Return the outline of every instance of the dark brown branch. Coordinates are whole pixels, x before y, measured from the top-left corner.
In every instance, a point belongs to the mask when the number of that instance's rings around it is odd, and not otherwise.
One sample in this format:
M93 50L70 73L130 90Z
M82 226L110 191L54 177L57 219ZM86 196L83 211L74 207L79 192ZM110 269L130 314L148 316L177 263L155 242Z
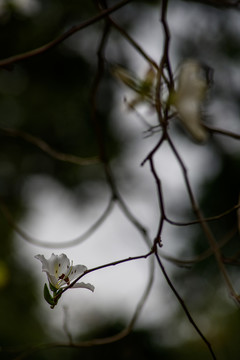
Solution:
M208 348L210 353L211 353L213 359L217 359L215 354L210 343L209 342L199 328L190 313L185 303L176 289L169 277L166 271L158 254L156 250L155 254L157 261L162 272L170 288L176 297L187 317L189 321L192 325L201 338Z
M165 134L162 134L161 138L159 140L152 150L149 153L141 163L141 166L144 166L145 163L150 160L161 146L165 139Z
M189 196L192 208L198 219L204 233L215 256L216 261L219 269L222 275L230 295L236 302L240 306L240 299L235 291L233 286L222 260L222 256L217 244L216 240L213 235L211 230L208 225L208 223L204 221L204 218L198 206L193 193L185 165L174 144L168 134L168 142L173 152L177 159L183 174L183 176Z
M99 155L103 165L105 174L107 181L112 193L112 195L118 203L121 209L127 218L138 230L143 237L148 247L151 246L151 242L148 236L147 231L132 213L126 204L118 190L108 159L105 147L104 135L101 127L97 118L97 96L103 76L104 72L105 57L104 54L111 25L106 18L105 22L105 26L103 30L102 38L101 38L97 54L98 54L98 65L92 89L91 99L92 109L92 119L95 127L95 131L99 150Z
M232 8L239 9L240 5L240 1L222 0L198 0L196 1L205 4L209 6L213 6L217 8ZM183 0L187 2L193 1L191 0Z
M70 288L71 288L82 278L88 274L96 271L110 267L119 265L126 262L139 260L141 259L145 259L147 258L154 253L154 250L152 250L147 253L146 254L133 257L130 257L119 260L102 265L92 268L87 270L77 278L69 285L62 290L61 295ZM55 297L58 298L58 295Z
M157 70L158 70L158 66L156 62L147 54L146 53L142 48L126 31L109 16L108 15L108 19L115 29L125 38L140 55L151 65Z
M100 226L106 219L109 215L113 208L114 202L113 198L110 199L106 208L97 220L83 234L73 239L61 242L53 242L43 241L35 238L26 233L26 232L17 225L7 207L0 197L0 209L3 215L9 224L16 232L19 235L26 241L34 245L46 248L66 248L78 245L89 238Z
M174 85L173 76L170 62L169 57L169 53L170 39L171 37L169 28L167 20L167 16L168 0L163 0L162 2L161 21L163 26L164 34L164 45L163 56L161 62L160 68L161 68L163 73L164 67L166 67L167 68L169 80L169 91L173 90Z
M234 211L239 209L240 208L240 204L238 204L229 209L222 213L221 214L206 218L203 218L202 221L206 222L210 222L218 220L230 214ZM166 216L166 221L172 225L179 226L186 226L198 224L200 223L200 219L187 222L179 222L171 220L167 217Z
M57 151L44 141L43 140L28 133L24 132L20 130L7 128L0 128L0 133L1 133L6 136L17 137L22 139L36 146L46 153L50 156L60 161L67 162L82 166L87 165L89 165L99 163L99 158L97 157L83 158L75 155L63 153Z
M222 135L231 137L235 139L240 140L240 135L233 132L231 132L227 130L220 129L213 127L207 126L209 125L204 125L204 126L209 132L214 134L214 133Z
M133 0L123 0L112 7L102 11L96 15L79 25L74 26L70 29L55 39L44 45L36 49L7 58L0 61L0 67L4 68L10 65L37 55L42 54L52 49L74 34L89 26L90 26L99 21L103 19L108 15L114 12L123 7Z
M198 255L191 259L182 259L174 257L165 253L161 251L160 256L164 259L172 263L181 267L185 267L188 268L195 264L205 260L211 256L214 255L212 248L208 248L207 250ZM234 228L230 233L225 236L218 244L219 249L220 249L226 245L232 238L236 233L238 231ZM233 262L235 261L236 257L235 255L234 257L230 258L229 257L227 262L223 256L222 258L224 263L230 263L231 258Z
M161 182L159 178L154 165L153 159L152 156L149 160L150 166L150 168L156 183L158 199L160 211L160 217L157 234L155 238L155 244L157 244L162 247L161 236L164 222L166 218L165 211L164 203L163 199L163 195L162 191Z

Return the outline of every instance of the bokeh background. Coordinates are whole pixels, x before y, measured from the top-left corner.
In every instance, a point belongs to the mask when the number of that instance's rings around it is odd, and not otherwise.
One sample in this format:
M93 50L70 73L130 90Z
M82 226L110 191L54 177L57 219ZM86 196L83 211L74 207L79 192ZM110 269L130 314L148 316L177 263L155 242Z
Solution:
M149 260L130 262L89 274L85 280L95 285L95 293L79 290L68 290L53 311L45 301L42 294L45 276L41 271L41 264L33 257L37 254L66 253L76 264L81 263L90 268L127 257L141 255L149 251L140 235L118 206L114 207L105 221L88 239L73 246L59 246L60 242L76 239L93 225L107 206L111 195L102 164L98 163L81 166L54 159L15 131L28 133L44 141L59 152L88 158L99 155L96 126L93 120L94 107L92 94L97 66L97 51L104 25L101 21L79 32L44 54L19 62L12 68L0 70L0 185L1 207L0 225L1 233L0 262L0 333L1 359L14 359L24 349L36 344L67 341L66 326L76 341L115 334L128 324L148 280ZM159 214L155 184L147 165L140 167L141 162L158 140L160 133L149 134L145 124L136 112L128 110L125 99L131 99L135 94L114 78L110 70L112 65L120 64L142 78L150 65L116 30L111 29L105 53L105 71L97 99L97 121L103 135L107 156L111 164L118 189L132 212L154 239L157 229ZM240 133L239 111L240 47L239 10L211 2L180 1L169 1L168 20L171 33L170 60L175 74L180 63L189 58L196 59L214 69L214 79L206 106L206 122L213 127ZM157 267L153 288L133 332L126 338L116 343L99 347L72 349L49 349L29 355L29 359L81 358L94 359L98 356L119 359L211 359L207 349L192 327L161 275ZM188 268L165 261L164 265L195 320L214 348L218 359L239 359L239 309L229 297L213 256ZM213 134L205 145L194 144L174 119L169 128L187 168L196 195L206 216L217 215L237 204L239 195L239 141L222 135ZM95 1L0 0L0 30L1 59L36 48L48 42L73 26L97 14ZM161 1L134 1L112 16L158 64L163 46L163 34L160 19ZM162 147L156 157L157 169L162 182L168 216L178 221L187 221L193 217L181 172L173 156L167 147ZM191 259L209 248L198 225L187 227L175 227L168 225L163 230L163 253L183 259ZM210 225L218 241L230 238L222 250L224 257L232 260L227 267L236 289L239 290L239 239L237 213L234 212ZM5 206L18 226L32 237L46 243L58 245L46 247L33 244L17 234L9 222ZM138 111L152 125L156 124L156 116L150 107L140 104ZM9 132L5 129L14 129L15 135ZM109 7L116 1L109 1Z

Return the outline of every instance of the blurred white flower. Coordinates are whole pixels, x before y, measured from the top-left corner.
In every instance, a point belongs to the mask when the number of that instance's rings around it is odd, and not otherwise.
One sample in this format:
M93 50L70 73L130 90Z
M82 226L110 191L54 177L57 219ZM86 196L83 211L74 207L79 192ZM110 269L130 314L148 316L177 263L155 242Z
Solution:
M42 272L46 272L50 286L51 290L56 291L62 288L64 288L71 284L75 279L84 273L87 269L87 267L83 265L77 265L73 266L73 261L70 265L70 261L65 254L58 255L52 254L48 260L42 255L36 255L35 258L41 261L42 265ZM88 283L88 284L82 282L80 283L76 283L70 288L85 288L94 291L94 286Z
M206 74L200 63L194 60L188 60L182 64L179 72L177 89L170 97L170 103L175 106L179 116L180 120L186 129L196 141L201 142L206 141L208 134L202 123L202 106L205 99L207 90L209 86Z
M152 67L149 68L142 78L137 77L132 73L126 69L120 66L112 66L112 74L123 83L135 92L136 96L129 102L129 110L134 109L136 105L146 102L150 103L152 105L154 102L154 84L156 80L156 73Z

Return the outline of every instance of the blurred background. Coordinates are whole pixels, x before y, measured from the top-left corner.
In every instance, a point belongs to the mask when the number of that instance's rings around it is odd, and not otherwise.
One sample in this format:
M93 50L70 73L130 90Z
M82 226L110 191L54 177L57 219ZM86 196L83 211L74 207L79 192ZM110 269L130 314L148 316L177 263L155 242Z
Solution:
M113 26L110 31L105 52L105 68L96 98L96 109L93 96L98 64L97 54L104 27L103 20L77 33L46 53L27 59L0 71L0 187L1 211L0 222L1 236L0 259L0 339L1 359L14 359L24 350L36 344L68 341L69 332L75 341L112 335L120 331L129 323L148 281L150 260L138 260L91 273L83 280L96 286L93 294L81 289L73 289L66 292L55 309L51 309L42 296L46 277L34 255L43 254L48 259L52 253L65 253L76 264L83 264L90 268L128 257L145 254L148 250L141 235L116 203L98 229L83 241L81 237L101 216L109 204L111 193L102 164L95 159L99 154L99 127L107 158L110 162L117 187L131 212L154 239L158 228L159 212L155 184L148 165L140 166L141 162L158 141L161 132L149 133L145 121L156 126L156 116L151 108L142 104L134 111L129 111L126 102L134 98L134 92L116 79L111 72L111 65L122 65L141 79L148 70L150 65ZM210 90L206 107L206 123L211 126L240 134L240 95L239 82L240 40L239 10L226 6L231 1L169 1L167 17L171 34L170 59L175 76L180 62L192 57L214 70L214 82ZM122 341L98 347L71 349L49 349L28 355L29 359L81 358L94 359L98 356L119 359L211 359L206 346L195 332L163 278L160 269L156 268L153 287L132 333ZM188 267L181 267L164 260L166 269L196 322L213 347L218 359L239 359L239 308L228 295L214 258L211 256ZM170 125L170 132L187 168L193 189L205 216L215 216L238 204L240 176L239 140L214 133L204 145L195 144L174 119ZM42 46L73 26L81 23L98 13L95 1L0 0L0 30L1 59ZM156 63L160 62L164 41L160 18L161 1L135 1L114 13L112 17ZM179 165L167 146L163 146L155 156L156 167L162 183L166 209L171 220L188 221L194 218ZM209 248L199 226L177 227L166 225L163 231L163 253L181 259L193 259ZM233 212L209 225L218 241L228 240L222 250L234 286L239 292L239 239L237 213ZM88 164L80 165L55 158L40 149L36 139L40 139L59 152L90 159ZM26 240L13 229L13 222L30 236ZM117 1L109 1L108 6L113 6Z

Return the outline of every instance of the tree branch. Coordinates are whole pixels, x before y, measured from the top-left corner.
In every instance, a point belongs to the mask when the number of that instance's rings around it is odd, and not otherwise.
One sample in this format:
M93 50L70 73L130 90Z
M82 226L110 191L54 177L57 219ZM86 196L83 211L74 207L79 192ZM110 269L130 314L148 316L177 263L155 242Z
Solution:
M110 14L118 10L126 5L133 0L122 0L111 8L101 11L100 13L87 20L80 25L76 25L55 39L38 48L16 55L10 57L2 60L0 60L0 67L5 68L9 67L11 65L24 60L44 53L52 49L74 34L89 26L90 26L99 21L103 19Z

